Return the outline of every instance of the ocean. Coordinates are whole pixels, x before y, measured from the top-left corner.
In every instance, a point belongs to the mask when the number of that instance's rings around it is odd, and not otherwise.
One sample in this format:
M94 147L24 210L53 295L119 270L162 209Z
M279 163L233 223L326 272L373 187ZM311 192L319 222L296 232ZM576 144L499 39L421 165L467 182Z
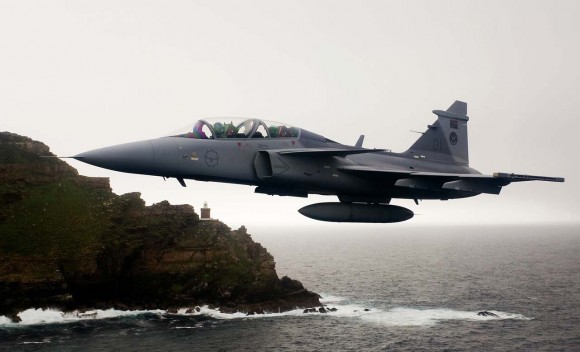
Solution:
M308 228L248 230L256 241L261 243L275 256L278 276L287 275L302 282L307 289L320 293L324 304L337 311L325 313L305 313L301 310L247 317L243 314L226 315L205 307L196 314L169 314L163 311L128 312L111 310L91 312L85 315L31 309L21 313L22 323L15 324L0 316L0 350L21 351L145 351L150 350L179 351L398 351L580 351L580 226L457 226L353 225L337 226L333 225ZM496 316L478 316L481 311L491 312Z

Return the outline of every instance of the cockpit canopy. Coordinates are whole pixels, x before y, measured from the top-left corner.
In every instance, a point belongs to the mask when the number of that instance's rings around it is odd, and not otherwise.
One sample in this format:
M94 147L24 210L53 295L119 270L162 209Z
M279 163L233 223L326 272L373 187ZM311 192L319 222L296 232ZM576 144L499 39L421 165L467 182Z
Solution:
M215 139L236 138L240 139L251 138L299 138L301 129L281 123L256 119L230 118L211 118L197 121L190 132L177 135L179 137L202 139Z

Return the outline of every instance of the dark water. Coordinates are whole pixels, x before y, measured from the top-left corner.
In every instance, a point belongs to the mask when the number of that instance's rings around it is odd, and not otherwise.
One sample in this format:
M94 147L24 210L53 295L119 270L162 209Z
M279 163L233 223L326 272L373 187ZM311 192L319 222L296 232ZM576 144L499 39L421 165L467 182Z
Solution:
M281 351L377 351L382 350L415 351L445 350L456 351L580 351L580 227L564 226L538 227L441 227L431 228L374 226L346 227L343 233L335 233L340 227L333 226L289 231L254 231L254 238L268 248L277 260L277 273L301 280L306 287L323 295L325 304L339 310L328 314L304 314L300 311L256 317L227 316L206 309L199 315L173 315L155 312L119 316L123 312L98 312L97 319L61 316L59 312L25 312L25 324L0 323L0 349L30 351L64 351L71 350L104 351L114 350L131 351L159 350L230 351L276 350ZM476 312L489 310L499 317L479 317ZM31 324L41 320L57 322Z

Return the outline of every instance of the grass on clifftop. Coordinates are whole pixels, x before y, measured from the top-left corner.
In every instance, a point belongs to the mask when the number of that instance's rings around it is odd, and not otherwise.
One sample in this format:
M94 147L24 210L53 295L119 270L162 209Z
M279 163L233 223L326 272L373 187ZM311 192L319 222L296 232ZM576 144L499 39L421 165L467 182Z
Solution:
M4 221L0 223L0 244L5 251L20 254L45 254L70 255L92 248L97 242L107 223L107 217L105 211L105 204L110 196L103 190L88 189L80 186L69 180L63 180L58 182L32 186L20 186L23 196L21 200L13 203L8 209L4 209ZM14 194L15 185L0 185L0 196L7 193ZM56 250L62 253L51 253Z

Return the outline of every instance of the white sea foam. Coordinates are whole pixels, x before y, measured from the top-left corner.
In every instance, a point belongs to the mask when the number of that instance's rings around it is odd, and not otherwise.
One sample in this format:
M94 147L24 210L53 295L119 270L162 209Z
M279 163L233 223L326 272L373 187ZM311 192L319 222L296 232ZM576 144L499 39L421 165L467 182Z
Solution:
M37 309L31 308L19 313L18 317L22 320L18 323L14 323L8 318L4 316L0 316L0 326L19 325L33 325L40 324L65 323L91 319L103 319L136 315L147 313L159 314L163 314L166 312L162 310L157 310L147 311L143 310L125 311L112 309L104 310L95 310L83 312L75 311L65 313L61 311L53 309Z
M498 316L477 316L478 311L464 311L442 308L431 308L427 309L403 307L395 307L387 310L379 309L359 304L341 303L349 300L347 298L335 296L324 296L321 300L328 308L336 308L336 311L327 311L325 315L329 317L359 319L366 322L394 326L428 326L437 324L438 322L454 320L473 321L482 321L507 319L526 320L532 319L520 314L511 313L496 311L488 311ZM270 313L263 315L256 314L248 316L244 313L234 313L232 314L222 313L217 309L210 309L206 306L200 308L200 312L192 313L195 315L203 315L222 320L241 319L257 319L265 317L299 316L306 317L321 316L324 314L316 313L304 313L302 308L281 313ZM186 315L186 309L182 309L177 313ZM333 302L338 302L335 304L330 304Z
M506 319L514 319L527 320L531 319L522 315L495 311L489 311L497 315L497 317L491 316L478 316L476 311L461 311L457 310L440 308L430 309L420 309L412 308L398 307L384 311L380 310L368 312L371 313L360 317L365 321L387 325L400 326L425 326L434 325L439 322L452 320L475 321L497 320Z
M347 300L347 298L324 293L319 295L321 296L320 301L321 303L326 305L327 304L342 302L346 300Z
M19 343L23 345L38 344L44 344L51 343L51 340L47 338L41 341L26 341Z
M239 319L244 318L251 319L255 319L263 317L276 317L289 316L303 314L303 309L299 309L283 312L268 312L265 314L261 314L247 315L247 313L240 312L232 313L223 313L218 310L220 309L211 309L206 306L201 306L199 312L189 313L184 313L188 310L184 308L178 310L177 314L184 315L199 315L208 316L215 319L226 320Z
M438 322L454 320L473 321L483 321L509 319L526 320L532 319L520 314L495 311L488 311L498 316L478 316L476 311L463 311L444 308L427 308L395 307L387 309L376 308L376 301L370 306L351 302L348 298L330 295L323 295L321 302L328 308L336 308L336 312L328 310L326 314L314 313L304 313L304 309L297 309L285 312L270 312L263 314L246 315L246 313L239 312L231 314L221 312L217 309L211 309L207 306L199 306L199 312L187 313L187 308L179 309L177 314L187 316L193 315L205 316L220 320L245 319L254 319L290 316L310 317L321 316L336 318L359 319L365 322L393 326L428 326L437 324ZM92 319L103 319L144 314L149 313L162 315L168 313L163 310L149 310L122 311L112 309L81 312L75 311L65 313L57 310L47 309L29 309L18 314L22 322L13 324L7 317L0 316L0 326L7 326L76 322L77 321ZM179 327L182 328L197 328L195 327Z
M429 326L437 324L438 322L454 320L473 321L499 320L506 319L528 320L532 319L519 314L517 314L495 311L490 311L498 316L478 316L476 311L460 311L448 309L420 309L399 307L387 310L376 309L353 305L347 305L345 306L337 306L337 311L333 312L329 311L325 314L330 317L359 319L371 323L394 326ZM256 315L246 316L245 313L237 313L231 314L221 313L217 310L206 311L202 309L198 314L206 315L216 319L230 320L231 319L257 319L265 317L301 316L306 317L320 316L323 314L311 313L304 314L302 309L294 310L282 313L271 313L264 315Z
M434 325L439 322L444 321L456 320L471 321L481 321L511 319L520 320L530 320L533 319L520 314L490 310L490 312L497 316L480 316L476 314L480 311L465 311L443 308L426 308L396 307L385 309L376 308L377 301L374 301L372 305L365 305L354 303L340 303L348 300L344 298L333 304L326 303L330 307L335 307L338 311L326 313L331 316L360 319L367 322L395 326L425 326Z

